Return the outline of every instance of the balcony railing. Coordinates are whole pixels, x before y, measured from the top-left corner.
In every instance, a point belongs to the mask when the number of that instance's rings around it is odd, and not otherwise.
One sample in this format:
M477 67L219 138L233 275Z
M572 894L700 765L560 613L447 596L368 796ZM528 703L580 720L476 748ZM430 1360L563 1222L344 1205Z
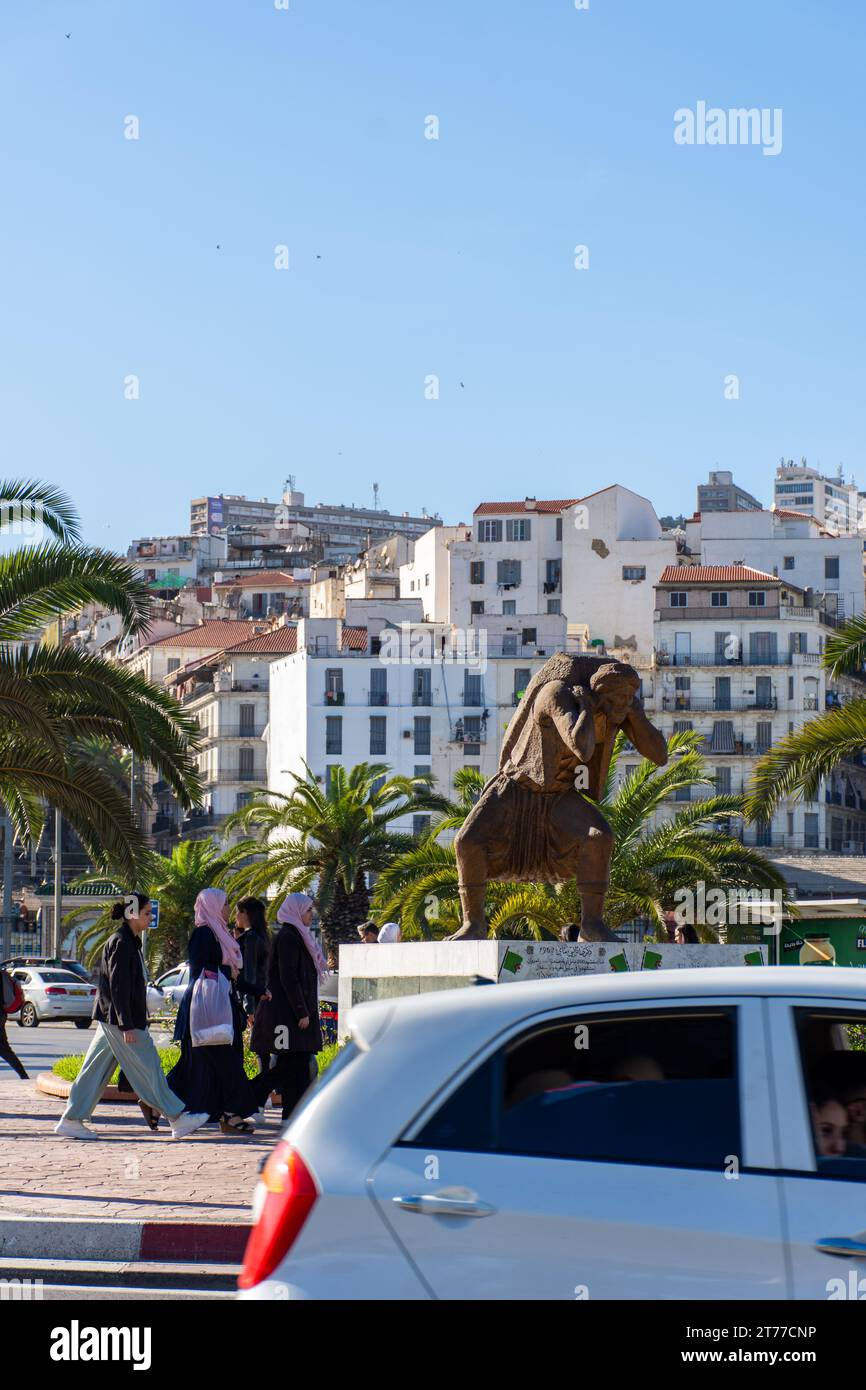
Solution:
M203 734L202 746L207 747L222 739L256 739L262 736L265 726L260 724L250 726L238 724L234 725L219 726L216 730L205 730Z
M655 653L655 662L657 666L683 667L726 667L787 666L792 664L792 657L790 653L776 653L756 654L750 651L744 653L738 658L729 658L719 652L688 653L660 650ZM820 659L816 654L815 661Z
M214 683L212 682L201 682L194 686L193 689L184 694L181 699L181 704L184 705L188 704L203 697L214 693Z
M388 705L388 693L381 691L370 691L368 694L368 702L369 706L373 706L380 707Z
M345 692L341 690L330 689L326 689L324 693L324 702L326 705L339 706L343 706L345 702Z
M701 713L710 712L775 711L778 707L777 696L759 698L755 696L734 697L714 696L665 696L663 698L662 710L678 713L696 712Z
M661 608L656 610L656 619L662 621L676 621L711 620L718 623L726 619L741 620L759 619L768 620L778 620L782 613L778 605L754 606L685 607Z
M412 695L412 705L416 707L428 707L432 706L432 693L429 691L419 691L415 690Z

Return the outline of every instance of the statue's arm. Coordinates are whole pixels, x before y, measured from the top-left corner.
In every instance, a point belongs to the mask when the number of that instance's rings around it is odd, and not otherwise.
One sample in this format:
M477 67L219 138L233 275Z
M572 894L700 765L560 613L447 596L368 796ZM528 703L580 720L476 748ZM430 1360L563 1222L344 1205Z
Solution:
M551 683L543 696L540 712L549 716L566 746L584 763L589 763L596 746L594 719L591 708L591 697L588 691L586 703L566 683Z
M645 758L659 766L664 766L668 759L667 743L663 734L650 723L641 705L635 701L630 709L623 723L623 729L635 747Z

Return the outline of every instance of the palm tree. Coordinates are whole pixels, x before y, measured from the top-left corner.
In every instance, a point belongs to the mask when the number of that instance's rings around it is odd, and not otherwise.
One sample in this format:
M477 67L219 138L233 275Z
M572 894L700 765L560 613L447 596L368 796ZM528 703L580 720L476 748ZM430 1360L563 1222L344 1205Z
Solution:
M202 794L192 754L199 736L197 723L165 692L150 685L143 677L74 648L39 643L39 634L64 614L95 602L120 615L127 633L142 633L148 625L151 597L126 560L81 543L73 506L63 494L40 483L17 480L0 484L0 497L40 507L42 524L54 539L37 545L23 545L0 558L0 801L5 802L18 840L39 840L47 802L63 813L96 866L124 879L133 879L145 846L125 795L110 772L89 754L88 741L95 738L150 762L185 807L195 804ZM8 512L0 509L0 531L8 520Z
M148 965L154 974L168 969L186 958L187 942L193 928L195 899L201 889L214 885L227 868L227 859L211 840L184 841L174 847L170 858L149 851L143 856L139 875L130 886L143 890L159 902L158 930L148 932L146 944ZM100 876L92 875L80 879L73 887L91 884L102 888L107 896L101 902L76 908L64 917L64 926L68 927L92 917L96 907L98 915L79 935L77 945L88 965L93 965L98 959L108 938L118 927L109 914L118 894L115 886Z
M432 792L432 777L391 776L385 764L360 763L350 771L333 766L329 786L325 790L305 763L305 775L293 774L295 784L290 794L262 791L223 823L226 834L238 826L253 837L240 842L229 852L234 871L223 878L234 894L277 895L314 889L325 943L329 949L357 939L355 927L369 916L368 874L383 872L397 854L408 852L416 837L393 830L394 821L412 814L448 811L448 801Z
M789 795L812 801L819 792L822 779L829 775L843 758L861 755L866 744L866 695L851 700L843 706L820 714L774 745L762 758L756 767L747 802L748 815L755 820L768 820L781 801ZM823 664L832 679L847 675L861 678L866 660L866 614L845 623L826 643Z
M623 747L622 735L617 739L600 807L615 835L610 883L605 912L605 923L614 930L637 917L650 918L659 937L665 939L665 912L675 908L677 890L704 882L706 888L785 889L783 877L758 851L744 845L725 830L729 822L744 815L743 797L711 794L682 808L668 821L650 829L651 817L682 788L708 787L712 782L698 748L701 736L687 731L669 739L670 762L663 769L645 761L616 783L616 766ZM400 919L404 938L446 935L460 919L456 862L453 848L437 841L442 829L455 829L474 801L473 788L464 779L459 806L434 827L423 842L395 860L380 876L374 896L375 917ZM567 922L580 921L580 898L574 882L560 885L489 883L487 905L491 935L551 937ZM698 926L699 935L715 941L714 931Z

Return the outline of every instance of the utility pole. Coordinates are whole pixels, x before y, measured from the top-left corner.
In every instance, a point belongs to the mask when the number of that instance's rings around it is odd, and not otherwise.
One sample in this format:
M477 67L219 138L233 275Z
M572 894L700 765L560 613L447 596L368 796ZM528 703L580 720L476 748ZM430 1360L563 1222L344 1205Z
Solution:
M60 810L56 808L55 813L54 879L54 912L53 935L53 950L47 954L59 956L61 945L62 893L62 815Z

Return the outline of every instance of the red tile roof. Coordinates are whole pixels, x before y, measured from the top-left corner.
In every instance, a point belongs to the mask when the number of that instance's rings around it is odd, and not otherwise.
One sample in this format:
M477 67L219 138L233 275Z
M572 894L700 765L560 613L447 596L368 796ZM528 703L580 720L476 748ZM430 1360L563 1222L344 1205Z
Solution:
M263 633L226 648L224 655L267 654L291 654L297 650L297 628L293 625L283 625L268 632Z
M342 631L341 649L346 650L353 650L366 651L368 644L368 633L366 628L354 626L343 626Z
M775 507L770 510L780 516L801 520L807 520L820 526L821 524L816 517L810 514L804 513L800 511L779 507Z
M508 514L513 513L532 516L533 512L544 513L558 513L580 500L580 498L560 500L536 500L531 508L527 508L525 500L513 502L487 502L479 504L474 511L474 515Z
M216 587L221 588L281 588L290 587L296 584L310 582L296 580L292 574L288 572L273 570L261 570L229 575L217 582Z
M667 566L663 571L658 582L662 584L687 583L730 583L759 581L763 583L780 584L778 577L750 567L738 565L719 566L682 565L684 566Z
M204 648L211 651L223 649L261 631L263 625L246 620L226 620L210 619L194 627L183 629L167 637L155 641L150 645L157 647Z

